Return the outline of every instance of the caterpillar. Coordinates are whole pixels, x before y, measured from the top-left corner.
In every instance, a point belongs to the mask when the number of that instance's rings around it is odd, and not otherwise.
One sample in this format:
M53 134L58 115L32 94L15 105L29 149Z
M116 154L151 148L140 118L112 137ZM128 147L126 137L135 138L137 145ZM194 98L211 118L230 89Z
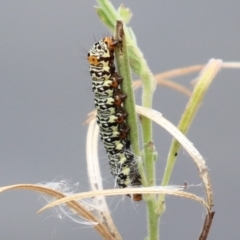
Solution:
M94 101L97 112L97 124L99 125L101 142L102 141L108 155L109 162L111 173L114 177L116 182L121 189L130 186L141 186L141 178L138 171L137 162L131 150L131 145L128 136L130 129L126 124L126 120L128 113L124 111L123 103L127 96L121 91L121 84L123 80L115 70L114 59L114 49L120 42L115 40L113 37L106 37L94 44L88 53L87 59L90 66L90 74L92 78L92 87L95 97ZM142 194L133 194L133 201L140 201L142 198Z

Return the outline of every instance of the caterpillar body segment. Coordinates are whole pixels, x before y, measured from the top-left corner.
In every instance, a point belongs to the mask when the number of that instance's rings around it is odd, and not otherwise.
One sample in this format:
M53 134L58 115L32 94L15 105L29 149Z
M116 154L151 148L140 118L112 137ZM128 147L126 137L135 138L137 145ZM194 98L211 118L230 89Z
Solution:
M100 136L108 155L110 170L115 179L116 183L121 189L130 186L141 186L141 178L138 169L138 164L130 148L130 141L128 140L128 136L130 129L126 124L126 119L129 114L125 112L123 104L127 96L121 91L120 87L123 80L117 73L115 70L114 59L114 49L119 42L110 37L106 37L94 44L88 53L88 61L90 65L90 74L92 78L92 87L95 97L94 101L97 112L97 123L99 126L100 132ZM142 194L134 194L132 198L136 201L140 201L142 198Z

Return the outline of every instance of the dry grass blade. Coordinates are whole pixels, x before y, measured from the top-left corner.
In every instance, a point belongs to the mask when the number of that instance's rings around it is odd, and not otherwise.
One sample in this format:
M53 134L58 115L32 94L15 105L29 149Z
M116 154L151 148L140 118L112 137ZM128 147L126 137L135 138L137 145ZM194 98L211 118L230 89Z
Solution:
M195 65L181 68L175 69L169 71L163 72L159 74L155 75L155 77L156 79L161 78L172 78L181 76L197 72L201 71L204 67L206 65L200 64L199 65Z
M188 198L196 201L203 205L207 210L209 210L209 206L208 205L204 200L204 199L197 196L191 193L186 192L179 190L179 186L178 188L169 186L160 187L156 186L158 187L149 187L133 188L117 189L113 189L97 191L92 191L75 194L72 195L64 198L65 199L60 199L48 204L39 211L40 212L52 207L71 201L78 199L90 198L103 195L106 196L124 195L131 194L156 194L173 195L175 196Z
M211 209L212 203L212 193L211 186L207 169L206 162L198 151L188 139L170 122L162 116L162 114L155 110L139 106L138 105L136 109L138 113L147 117L161 126L169 132L173 137L177 139L182 146L189 154L193 159L198 168L199 172L204 184L208 198L208 208Z
M82 206L77 202L73 200L66 203L70 208L80 216L85 219L91 222L96 223L97 223L94 227L103 238L106 239L115 240L115 239L108 230L105 225L104 225L100 222L98 220L93 214L88 211ZM12 185L0 188L0 192L7 191L7 190L20 189L36 191L50 196L59 199L64 198L67 196L62 193L52 189L40 185L30 184L15 184L17 185Z
M87 137L86 151L87 155L87 163L88 175L92 191L102 190L103 189L102 184L102 179L99 165L98 156L98 146L99 128L96 124L96 119L93 119L90 123L89 125ZM98 207L98 212L101 219L101 221L107 228L111 233L115 240L120 240L122 239L114 224L112 219L104 196L99 195L94 198L95 203Z
M97 111L95 110L94 110L88 114L88 118L86 120L83 124L83 125L87 125L93 120L96 118Z
M191 96L191 91L185 87L180 84L177 83L161 77L156 77L159 75L155 75L155 77L157 84L165 86L175 90L184 94L189 97ZM142 86L142 81L140 80L135 80L133 83L133 88L136 89L137 89L137 88Z
M225 68L240 68L240 62L223 62L223 63L222 67Z
M98 190L103 189L102 186L102 179L100 171L99 163L98 158L98 138L99 130L97 126L96 128L96 119L93 119L89 124L87 135L86 147L87 161L87 167L90 184L92 190Z

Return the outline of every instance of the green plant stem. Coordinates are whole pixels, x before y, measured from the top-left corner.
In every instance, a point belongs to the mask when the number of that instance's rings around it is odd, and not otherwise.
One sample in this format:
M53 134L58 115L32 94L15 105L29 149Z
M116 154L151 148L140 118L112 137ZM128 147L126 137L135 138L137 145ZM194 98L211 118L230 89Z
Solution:
M155 80L145 60L141 51L137 46L135 37L133 32L131 29L124 26L127 45L129 52L130 65L134 73L140 77L142 81L142 92L142 105L146 107L152 108L153 93L155 89ZM143 186L151 186L156 185L155 174L155 158L154 160L155 152L153 142L152 125L152 121L145 117L141 117L141 123L143 136L144 150L144 160L147 178L146 182L143 178ZM115 10L110 1L106 0L97 0L99 7L95 7L100 18L112 32L114 31L113 27L117 20L122 20L120 14ZM159 233L158 228L158 222L156 213L154 213L155 200L155 196L151 196L150 198L146 198L147 203L148 219L148 224L149 240L156 240ZM141 176L144 172L143 169L139 169ZM131 142L134 142L133 138Z
M139 134L137 121L137 117L135 107L135 101L134 94L132 86L132 82L131 73L128 55L128 50L126 45L126 41L123 27L123 23L121 21L117 21L115 33L115 39L121 42L115 52L115 56L118 68L118 72L123 79L121 86L123 93L127 95L127 99L124 103L124 107L127 113L129 113L126 121L131 130L129 136L132 148L133 153L140 159L139 137ZM141 162L139 165L139 171L141 175L142 179L142 185L146 185L147 183L144 171L143 165Z
M155 205L156 202L154 201L149 201L147 202L147 206L148 212L147 210L148 218L148 234L149 234L147 239L150 240L158 240L159 238L159 216L155 211L156 206Z
M155 153L153 141L152 125L152 121L146 117L142 117L141 120L143 136L144 147L145 161L145 165L148 182L148 186L151 186L156 185L155 168L154 151ZM143 81L142 106L152 108L152 101L153 91L154 91L151 85L152 85L151 72L146 72L142 77ZM145 66L145 69L147 69L147 66Z

